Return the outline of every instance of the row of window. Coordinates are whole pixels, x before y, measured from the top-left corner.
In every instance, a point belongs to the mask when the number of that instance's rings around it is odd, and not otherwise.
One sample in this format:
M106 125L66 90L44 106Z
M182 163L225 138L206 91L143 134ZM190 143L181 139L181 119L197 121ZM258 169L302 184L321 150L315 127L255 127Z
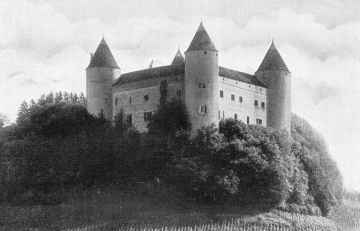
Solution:
M218 119L226 119L225 118L225 111L222 112L222 118L221 117L221 110L219 110L218 113ZM262 125L262 119L256 119L256 124L258 125ZM251 123L250 122L250 118L251 117L247 116L247 124ZM234 116L234 120L235 118L237 121L238 117L238 116L235 112Z
M260 106L258 104L258 100L254 100L254 106L256 107ZM224 98L224 93L221 89L220 92L220 98ZM265 109L265 102L261 102L261 105L262 109ZM234 101L235 101L235 95L233 94L231 94L231 100ZM239 96L239 102L242 103L243 101L243 97L241 96Z
M144 121L147 122L151 121L153 113L154 112L145 112L144 115ZM132 121L132 114L127 114L126 117L126 123L131 126L133 122Z
M176 94L179 98L180 96L181 98L182 92L181 90L177 90ZM146 102L149 100L149 96L147 95L146 94L143 98L145 103ZM115 107L119 106L118 105L118 99L116 96L115 101ZM129 99L129 103L131 106L132 102L132 98L130 95Z
M151 121L152 117L152 116L154 112L144 112L144 121L147 122ZM127 114L126 117L126 123L131 126L132 124L132 114ZM206 105L200 105L200 113L205 114L206 112ZM262 119L256 119L256 124L258 125L262 125ZM218 114L219 119L221 119L221 109L220 111L219 109ZM223 111L222 114L222 119L225 119L225 111ZM234 119L238 120L238 116L235 112L234 117ZM250 117L248 116L247 116L247 123L248 125L250 121Z

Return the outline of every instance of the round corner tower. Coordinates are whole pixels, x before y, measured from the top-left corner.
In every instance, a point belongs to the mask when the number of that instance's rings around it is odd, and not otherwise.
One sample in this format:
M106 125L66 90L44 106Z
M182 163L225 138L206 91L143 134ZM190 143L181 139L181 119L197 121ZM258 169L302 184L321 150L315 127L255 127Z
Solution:
M115 60L107 44L103 38L100 43L94 55L91 54L91 58L89 66L86 69L86 82L87 104L87 109L89 113L98 116L102 112L107 119L112 119L112 85L115 79L120 76L120 69Z
M278 129L286 129L290 135L291 127L291 73L288 69L286 65L275 46L273 41L261 64L259 68L255 73L255 75L267 88L267 126L272 127Z
M218 77L219 73L218 58L218 52L211 40L202 23L201 23L189 47L185 53L185 103L187 107L192 125L192 130L195 131L203 126L206 126L218 122L217 114L219 106L218 105L219 83Z

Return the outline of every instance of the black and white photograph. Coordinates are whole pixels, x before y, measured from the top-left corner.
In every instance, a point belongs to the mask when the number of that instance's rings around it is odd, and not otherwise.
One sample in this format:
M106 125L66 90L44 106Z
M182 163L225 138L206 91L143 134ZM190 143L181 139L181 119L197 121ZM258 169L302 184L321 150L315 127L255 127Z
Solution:
M0 0L0 230L134 231L360 231L360 1L352 0L83 0Z

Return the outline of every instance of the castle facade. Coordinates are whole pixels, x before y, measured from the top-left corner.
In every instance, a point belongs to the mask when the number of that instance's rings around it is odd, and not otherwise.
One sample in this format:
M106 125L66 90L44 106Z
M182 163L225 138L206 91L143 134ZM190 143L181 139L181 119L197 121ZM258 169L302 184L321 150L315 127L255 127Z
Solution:
M257 71L253 75L233 70L218 65L218 59L219 53L201 22L189 47L185 53L185 59L179 50L170 65L152 68L121 74L120 69L104 39L100 43L86 70L87 109L91 114L98 115L103 112L106 118L112 119L122 109L126 116L127 122L141 131L145 131L148 124L159 103L160 95L159 87L162 81L167 81L168 89L168 98L177 97L183 100L187 108L194 131L199 128L213 123L217 124L221 119L234 118L247 123L273 127L279 129L285 129L290 133L291 117L291 74L272 41L272 43Z

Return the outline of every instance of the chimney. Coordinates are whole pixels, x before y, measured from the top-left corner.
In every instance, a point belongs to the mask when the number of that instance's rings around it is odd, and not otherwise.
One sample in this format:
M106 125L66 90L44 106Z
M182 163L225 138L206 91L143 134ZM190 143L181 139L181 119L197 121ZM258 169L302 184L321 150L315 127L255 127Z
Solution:
M93 57L93 53L90 53L90 61L91 61Z
M153 64L153 60L152 60L149 66L149 68L152 68Z

